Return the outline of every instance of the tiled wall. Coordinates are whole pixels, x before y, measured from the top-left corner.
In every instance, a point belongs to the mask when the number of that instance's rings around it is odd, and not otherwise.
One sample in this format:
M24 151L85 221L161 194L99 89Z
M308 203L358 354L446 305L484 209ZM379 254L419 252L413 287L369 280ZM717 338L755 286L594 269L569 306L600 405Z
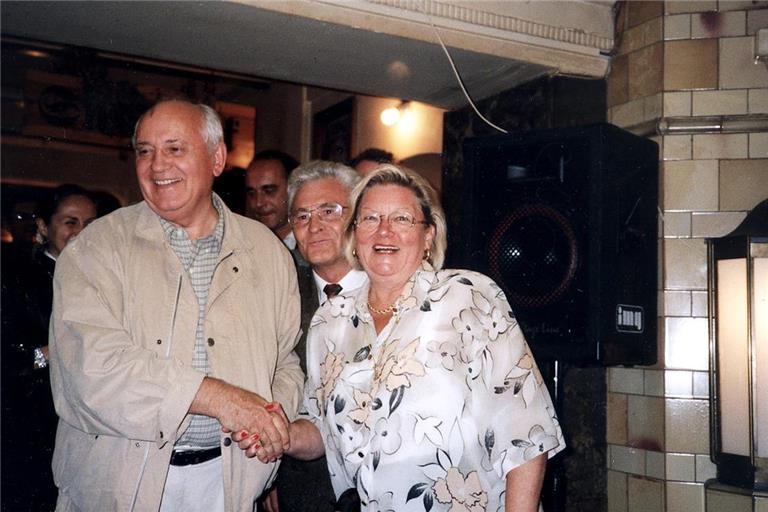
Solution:
M721 236L731 231L760 200L768 197L768 132L756 133L663 135L654 137L661 149L660 178L661 224L659 294L660 327L658 364L650 368L611 368L607 375L608 511L613 512L697 512L750 510L725 495L705 498L703 482L716 475L709 457L708 347L706 279L707 270L705 238ZM664 118L755 114L768 113L768 70L763 63L754 64L754 31L768 26L768 1L628 2L619 18L625 31L608 80L608 120L620 126L635 127Z

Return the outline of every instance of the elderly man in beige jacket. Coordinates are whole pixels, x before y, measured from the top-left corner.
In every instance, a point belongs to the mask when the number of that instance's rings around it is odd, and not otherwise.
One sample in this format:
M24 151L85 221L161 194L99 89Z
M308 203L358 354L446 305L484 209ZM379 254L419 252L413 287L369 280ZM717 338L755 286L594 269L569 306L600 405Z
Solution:
M294 348L298 332L300 310L294 265L284 245L261 223L233 214L212 191L213 178L221 173L227 159L220 120L210 107L174 100L158 103L139 119L134 137L137 177L145 201L119 210L87 227L63 252L57 264L50 335L52 389L59 421L53 464L59 495L57 510L252 511L254 501L274 477L277 457L290 446L284 417L273 412L279 403L291 418L297 408L303 377ZM268 462L246 457L229 435L239 440L246 436L258 442Z

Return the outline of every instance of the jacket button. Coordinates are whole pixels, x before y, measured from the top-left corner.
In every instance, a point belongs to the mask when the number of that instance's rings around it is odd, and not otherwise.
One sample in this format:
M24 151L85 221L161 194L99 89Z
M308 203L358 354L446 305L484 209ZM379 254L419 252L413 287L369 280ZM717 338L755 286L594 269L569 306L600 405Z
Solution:
M164 438L164 434L161 430L159 433L160 440L161 439L163 439Z
M157 339L156 342L159 346L162 342L162 340L161 339Z
M223 440L223 445L226 447L230 446L232 443L232 442L231 438L227 437L226 436Z
M232 268L233 272L237 273L238 271L239 273L239 268L235 266L235 267Z
M208 346L213 347L215 344L215 340L212 338L208 338L207 341Z

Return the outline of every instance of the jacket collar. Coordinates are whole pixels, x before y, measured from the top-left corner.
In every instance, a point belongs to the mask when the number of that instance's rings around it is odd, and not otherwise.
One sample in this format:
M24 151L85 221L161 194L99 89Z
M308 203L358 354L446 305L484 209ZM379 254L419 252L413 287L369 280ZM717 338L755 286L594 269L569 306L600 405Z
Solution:
M253 240L249 237L245 236L237 215L235 214L221 201L221 210L224 217L224 237L220 254L224 256L237 251L245 250L249 250L254 247ZM142 201L139 206L139 210L136 233L140 237L152 241L156 243L160 241L167 244L163 229L159 221L159 217L148 205L146 201ZM212 195L220 199L214 192Z

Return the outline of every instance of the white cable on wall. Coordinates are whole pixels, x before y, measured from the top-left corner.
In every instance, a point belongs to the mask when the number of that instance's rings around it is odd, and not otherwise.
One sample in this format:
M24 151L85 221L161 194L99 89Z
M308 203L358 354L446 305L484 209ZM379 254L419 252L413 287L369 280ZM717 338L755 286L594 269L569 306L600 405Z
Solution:
M474 112L488 125L502 133L508 134L508 131L496 125L489 120L479 111L467 90L452 57L442 39L435 25L433 24L431 16L426 12L422 10L423 13L427 19L435 34L442 49L447 57L458 83L464 95L467 99Z

